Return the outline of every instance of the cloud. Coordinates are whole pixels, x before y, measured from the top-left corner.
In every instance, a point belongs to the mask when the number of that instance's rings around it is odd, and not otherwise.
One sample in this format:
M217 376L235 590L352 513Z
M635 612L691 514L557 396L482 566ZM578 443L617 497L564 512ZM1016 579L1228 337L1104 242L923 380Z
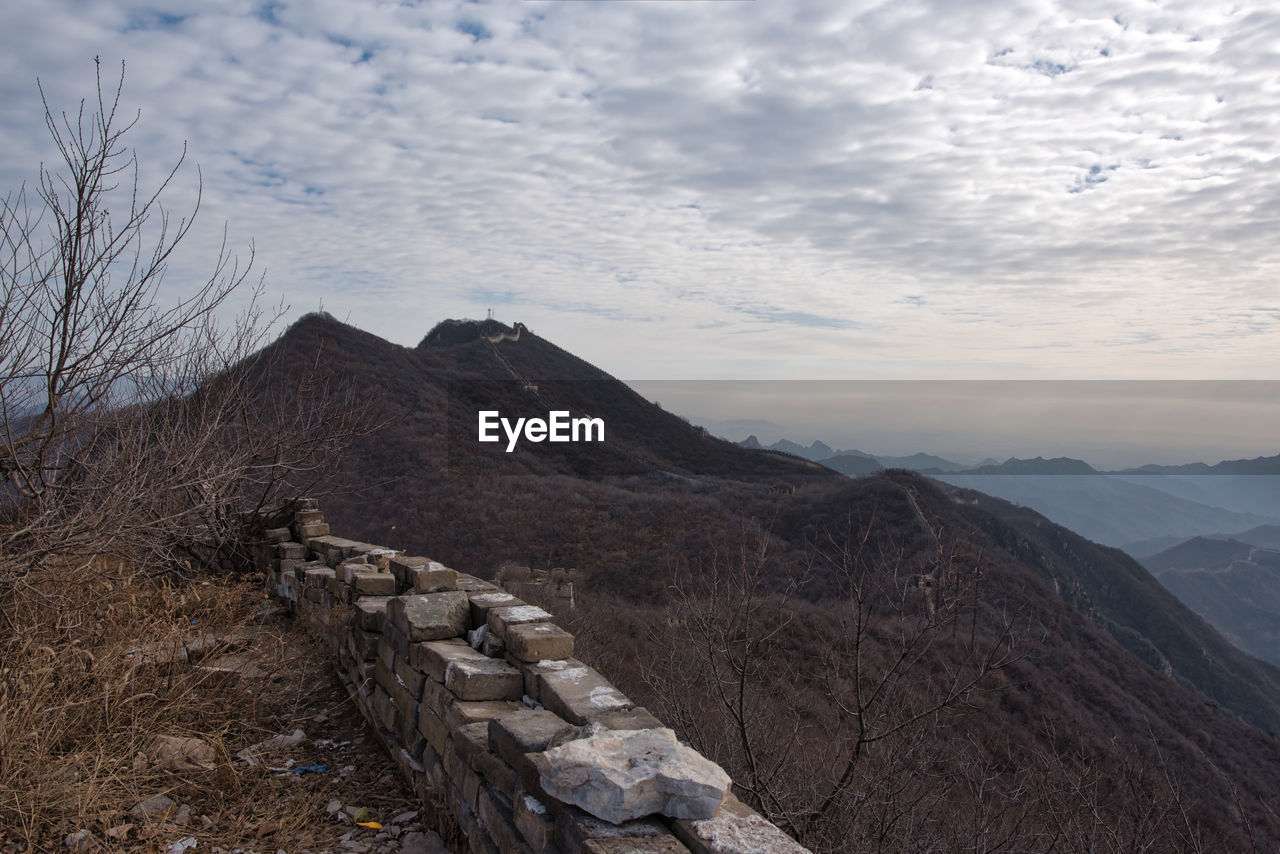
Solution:
M339 2L224 3L49 0L0 11L1 183L13 188L50 157L34 81L38 75L52 103L70 107L91 90L93 55L109 70L128 60L125 102L143 109L134 138L149 182L188 145L204 179L199 227L169 277L175 288L207 271L225 222L236 247L253 240L269 286L301 312L318 306L410 345L443 315L481 315L488 304L621 375L1078 375L1111 375L1119 353L1125 372L1156 377L1271 375L1278 361L1264 343L1276 314L1246 309L1272 302L1279 261L1273 232L1280 200L1278 13L1242 10L1227 2L858 2L741 3ZM175 211L194 201L195 173L183 171L171 190Z

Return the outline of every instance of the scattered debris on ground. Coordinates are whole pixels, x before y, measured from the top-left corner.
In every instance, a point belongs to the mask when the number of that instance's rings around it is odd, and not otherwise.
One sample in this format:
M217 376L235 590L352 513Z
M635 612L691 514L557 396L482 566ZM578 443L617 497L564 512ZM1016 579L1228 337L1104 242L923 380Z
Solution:
M116 756L88 753L52 758L30 785L22 817L35 816L29 827L0 827L0 854L52 851L89 852L124 851L209 854L449 854L449 847L420 819L417 799L368 731L332 670L331 652L280 609L262 599L261 580L227 582L252 617L222 635L208 626L195 643L169 644L177 653L157 654L162 644L137 643L137 667L154 669L158 674L129 673L141 683L133 689L154 703L145 721L154 731L125 733L137 746ZM183 707L153 706L165 696L153 689L185 681L182 693L172 699ZM190 708L214 709L197 717Z

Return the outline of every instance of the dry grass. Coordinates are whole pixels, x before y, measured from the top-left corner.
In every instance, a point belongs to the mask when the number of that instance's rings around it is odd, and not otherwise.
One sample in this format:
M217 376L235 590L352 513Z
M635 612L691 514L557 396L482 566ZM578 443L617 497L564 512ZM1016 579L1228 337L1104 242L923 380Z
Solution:
M323 808L331 798L364 805L381 817L412 808L412 798L370 739L332 674L326 649L269 608L258 579L236 581L147 577L128 565L98 561L87 565L58 567L0 591L0 814L0 852L64 850L64 837L84 827L111 850L160 850L185 834L199 837L201 851L216 845L264 850L322 848L353 828L337 823ZM213 750L204 767L171 768L146 757L157 735L199 738ZM256 768L234 758L239 750L299 726L316 741L270 756ZM136 818L129 811L142 800L163 794L190 808L187 821L174 824L174 813L152 818ZM292 756L298 764L324 763L330 773L301 775L272 772ZM202 636L219 638L215 643L191 643Z

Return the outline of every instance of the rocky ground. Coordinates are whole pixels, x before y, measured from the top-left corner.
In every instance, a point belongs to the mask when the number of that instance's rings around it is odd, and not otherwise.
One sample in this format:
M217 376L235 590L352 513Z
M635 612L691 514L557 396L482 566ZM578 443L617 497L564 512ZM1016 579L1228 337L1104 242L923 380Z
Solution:
M38 836L21 828L0 828L0 854L41 851L118 851L298 854L329 852L447 854L451 849L436 831L420 821L418 801L368 731L333 672L329 652L282 611L266 601L251 580L242 583L243 600L253 616L232 628L207 627L178 650L177 660L147 665L196 679L197 689L228 713L209 718L206 727L174 716L174 727L139 738L137 752L110 767L73 757L44 770L60 786L82 789L78 802L96 806L48 823ZM110 785L127 793L124 799L95 798L95 789Z

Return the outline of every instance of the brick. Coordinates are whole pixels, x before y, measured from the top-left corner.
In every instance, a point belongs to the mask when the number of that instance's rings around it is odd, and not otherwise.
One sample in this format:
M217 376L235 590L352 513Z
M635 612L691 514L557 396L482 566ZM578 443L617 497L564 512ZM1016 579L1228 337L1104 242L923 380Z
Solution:
M410 642L428 641L460 636L468 629L470 614L469 598L462 590L438 593L405 595L394 598L388 605L388 621L403 632Z
M525 624L513 625L507 628L504 640L508 651L520 661L530 663L546 660L564 660L572 657L574 648L574 636L553 623L539 622Z
M282 560L304 560L306 556L306 547L300 543L294 542L281 542L276 547L278 557Z
M596 715L592 718L592 722L610 730L636 730L661 728L665 725L643 707L636 707L631 709L622 709L603 712Z
M569 659L561 661L543 661L535 663L520 662L511 656L508 660L520 669L524 677L524 688L525 694L536 702L540 702L540 677L544 673L585 666L582 662L576 659Z
M505 640L507 627L515 625L538 622L550 622L553 616L540 607L529 605L518 605L507 607L498 607L490 609L487 615L487 621L490 631Z
M544 710L522 709L511 713L495 717L488 721L488 744L492 752L513 766L517 766L526 754L544 751L558 741L570 737L579 729L551 712Z
M304 574L304 586L311 588L328 589L335 576L334 569L327 567L307 569Z
M461 700L519 700L523 693L523 678L519 671L504 661L485 657L481 660L456 659L450 662L445 671L445 686Z
M470 592L493 592L501 590L496 585L472 575L464 573L459 573L457 582L459 590Z
M731 851L760 851L769 854L810 854L807 850L760 816L729 793L725 797L718 812L713 818L699 821L674 819L670 822L673 832L693 854L719 854L725 850L725 840L734 839L739 843Z
M554 844L554 822L546 805L532 795L522 789L518 789L513 799L513 817L516 828L535 854L540 854Z
M448 716L450 707L459 700L440 683L427 678L424 682L424 691L421 703L430 707L435 714L443 720Z
M384 573L372 569L357 572L352 575L353 580L352 585L356 596L394 596L396 592L396 584L395 577L389 573Z
M331 531L330 526L326 523L322 522L303 523L297 526L297 535L305 544L314 538L329 535Z
M414 567L410 573L413 590L418 593L427 593L457 590L457 572L443 565L433 561L423 566Z
M522 605L526 603L506 591L493 590L470 594L470 599L472 622L475 626L486 625L488 612L495 607L506 607Z
M598 839L586 840L581 847L582 854L689 854L689 850L673 835L634 840L630 839ZM757 849L747 849L755 853Z
M477 811L483 824L500 850L504 852L517 852L526 847L515 825L512 806L508 798L489 786L482 786L477 799Z
M452 732L453 743L460 759L475 768L477 764L477 757L489 753L488 722L479 721L461 726Z
M419 713L419 705L418 697L396 676L396 682L390 693L397 710L401 717L416 721Z
M475 768L488 783L509 798L513 797L519 781L518 775L515 769L501 759L489 752L485 752L476 757Z
M381 634L383 644L389 648L391 656L408 660L410 656L411 644L402 632L393 625L388 617L384 617ZM388 601L388 613L394 601L394 598ZM388 658L388 667L394 667L394 661ZM380 655L384 654L380 645Z
M603 713L632 708L634 704L594 669L584 666L545 671L539 674L539 701L548 709L571 723L582 725L590 722L597 716Z
M397 678L392 667L388 667L380 658L375 665L375 682L390 694L394 689L397 683Z
M418 670L411 665L407 660L397 657L394 667L395 674L406 686L413 695L415 700L421 698L423 691L423 685L426 677Z
M432 679L442 684L445 680L445 671L450 662L458 660L488 660L486 656L470 647L463 641L455 639L423 642L411 645L409 659L412 665Z
M408 753L415 762L420 762L426 742L424 737L417 728L416 718L403 717L398 722L398 727L396 735L399 743Z
M445 711L444 720L450 731L466 724L481 721L486 721L493 717L511 712L523 707L521 703L510 701L459 701L449 704Z
M348 634L350 648L354 657L359 660L371 662L377 658L377 650L381 637L379 633L355 629Z
M353 622L360 629L367 632L379 632L385 615L390 596L361 596L354 601L354 609Z
M376 569L363 561L347 560L335 567L335 571L338 577L344 582L349 584L353 583L355 574L359 572L376 571Z
M418 556L396 555L388 559L388 569L396 578L401 588L410 588L412 581L411 572L413 568L426 565L430 562L428 558Z
M418 729L423 735L430 746L439 754L443 754L449 739L449 731L442 720L424 703L420 707L417 725Z
M565 805L559 810L555 820L555 842L565 854L576 854L592 850L586 847L589 841L617 839L631 845L641 845L646 840L670 837L670 833L664 825L653 819L640 819L616 825L595 817L576 807ZM615 850L627 851L626 847Z
M285 543L291 539L291 533L288 527L283 528L278 528L266 529L263 533L263 537L266 542L270 544L280 544Z

